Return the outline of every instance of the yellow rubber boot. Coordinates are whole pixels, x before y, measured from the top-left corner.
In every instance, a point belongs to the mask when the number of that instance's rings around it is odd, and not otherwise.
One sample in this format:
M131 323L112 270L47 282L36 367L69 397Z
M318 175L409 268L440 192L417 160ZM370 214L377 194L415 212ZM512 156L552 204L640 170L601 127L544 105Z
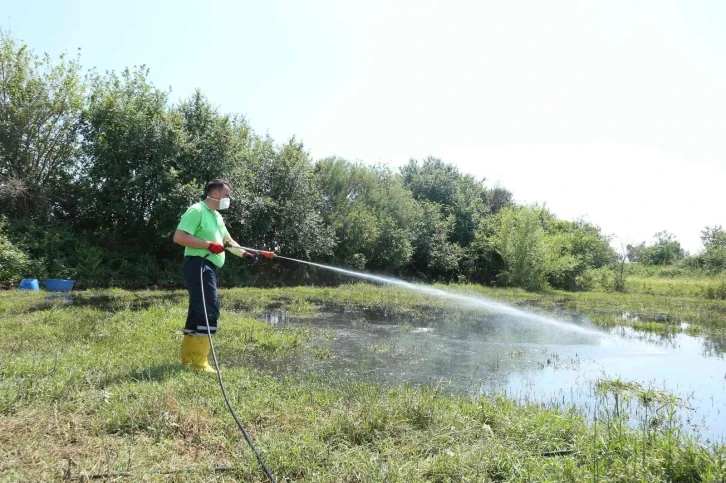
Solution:
M185 335L182 342L181 351L181 360L183 365L188 366L192 364L192 358L191 354L193 347L193 340L192 342L193 336Z
M209 339L206 335L200 336L185 335L182 343L181 354L182 364L200 370L207 372L217 372L214 368L209 365L207 359L210 349Z

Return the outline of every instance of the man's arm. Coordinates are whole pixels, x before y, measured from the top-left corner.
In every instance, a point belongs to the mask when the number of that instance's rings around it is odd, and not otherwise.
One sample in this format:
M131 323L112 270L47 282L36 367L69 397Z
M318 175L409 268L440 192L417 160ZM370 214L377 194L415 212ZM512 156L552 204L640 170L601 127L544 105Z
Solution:
M229 245L235 247L241 248L241 246L234 240L228 235L226 235L223 240L223 242L225 245Z
M192 235L182 230L177 229L174 234L173 241L178 244L186 247L193 248L205 249L209 248L210 242L203 240Z

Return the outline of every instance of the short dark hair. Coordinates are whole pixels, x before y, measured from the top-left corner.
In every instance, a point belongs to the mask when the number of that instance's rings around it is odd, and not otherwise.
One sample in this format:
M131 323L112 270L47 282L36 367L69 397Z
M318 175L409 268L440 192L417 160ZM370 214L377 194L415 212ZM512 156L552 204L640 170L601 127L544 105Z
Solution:
M209 195L213 190L221 189L225 186L231 189L231 187L228 181L220 179L213 179L206 184L205 191L205 195Z

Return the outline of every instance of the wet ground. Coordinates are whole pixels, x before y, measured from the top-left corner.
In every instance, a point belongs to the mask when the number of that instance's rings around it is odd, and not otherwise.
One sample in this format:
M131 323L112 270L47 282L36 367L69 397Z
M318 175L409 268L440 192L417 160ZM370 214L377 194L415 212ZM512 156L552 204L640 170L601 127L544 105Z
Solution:
M503 393L519 401L532 401L560 407L576 406L585 414L591 414L606 399L594 389L594 382L603 379L618 379L674 394L679 400L678 415L685 428L707 440L721 442L726 433L726 360L708 351L702 339L682 334L662 338L621 328L610 331L575 331L522 319L509 315L493 315L475 312L463 319L428 322L349 313L321 314L311 317L287 317L283 312L266 313L267 322L283 327L315 328L314 349L305 354L255 362L262 368L274 371L315 371L343 380L355 380L389 384L403 383L436 385L445 389L474 395ZM638 403L632 403L632 416L638 418Z

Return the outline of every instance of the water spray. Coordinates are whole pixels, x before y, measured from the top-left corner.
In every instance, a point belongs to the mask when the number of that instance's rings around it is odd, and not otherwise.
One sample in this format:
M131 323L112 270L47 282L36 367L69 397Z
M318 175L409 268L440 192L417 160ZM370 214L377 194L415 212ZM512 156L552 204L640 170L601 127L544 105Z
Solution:
M255 261L261 256L270 259L277 258L320 268L358 278L397 286L428 295L442 297L458 301L474 308L483 308L491 311L515 316L543 323L563 329L580 333L585 335L602 337L607 335L595 330L581 327L552 319L547 317L518 309L499 302L478 297L454 293L432 287L413 284L399 279L369 274L287 257L279 255L272 251L266 251L246 247L226 245L226 250L239 257L244 258L250 253L254 254ZM219 383L226 403L229 410L248 443L253 450L264 472L271 481L275 483L274 477L264 462L259 452L253 443L247 432L235 413L228 396L221 375L219 364L209 328L209 324L206 312L206 302L203 302L207 323L209 340L213 358L217 372ZM201 294L204 298L204 290Z
M349 270L279 255L272 251L265 251L243 247L239 247L243 250L271 259L278 258L329 270L358 278L401 287L424 294L446 298L460 302L474 308L482 308L497 313L515 316L524 319L535 321L563 329L591 336L602 337L608 337L609 335L591 328L587 328L560 321L541 315L515 308L503 303L477 296L472 296L455 293L432 287L414 284L398 279ZM229 252L241 257L245 255L239 248L228 247Z
M274 255L279 258L330 270L363 279L399 286L414 291L433 296L443 297L461 302L473 308L481 308L502 314L510 315L547 324L558 328L592 336L603 337L608 335L599 331L563 322L544 316L518 309L502 303L480 297L455 293L432 287L414 284L398 279L353 271L292 258Z

